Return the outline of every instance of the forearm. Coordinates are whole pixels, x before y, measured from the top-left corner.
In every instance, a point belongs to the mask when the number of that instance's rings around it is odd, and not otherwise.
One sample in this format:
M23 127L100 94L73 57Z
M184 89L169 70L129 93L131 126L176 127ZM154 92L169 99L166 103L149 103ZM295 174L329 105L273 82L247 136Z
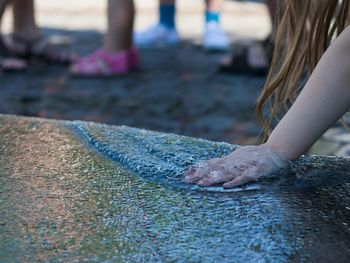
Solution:
M350 30L349 26L332 44L323 56L301 93L291 108L274 130L266 144L284 154L288 159L293 160L298 158L317 141L318 138L350 108Z

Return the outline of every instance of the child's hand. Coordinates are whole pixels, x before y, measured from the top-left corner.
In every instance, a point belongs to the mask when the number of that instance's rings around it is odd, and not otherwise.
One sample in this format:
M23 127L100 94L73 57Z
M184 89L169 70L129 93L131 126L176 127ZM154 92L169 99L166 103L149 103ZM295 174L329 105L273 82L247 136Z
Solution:
M276 151L269 147L264 145L258 146L247 146L239 148L229 155L219 158L209 160L198 165L190 167L190 169L186 171L186 175L185 182L192 184L196 184L202 186L208 186L223 183L223 188L229 188L246 183L250 181L257 181L260 177L268 175L280 169L288 167L289 161Z

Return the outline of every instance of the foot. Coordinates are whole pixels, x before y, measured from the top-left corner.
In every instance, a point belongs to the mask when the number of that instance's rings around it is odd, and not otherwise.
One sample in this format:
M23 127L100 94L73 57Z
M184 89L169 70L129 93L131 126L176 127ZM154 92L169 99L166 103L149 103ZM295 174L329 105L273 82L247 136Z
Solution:
M258 42L254 42L247 46L242 46L235 49L233 54L225 57L220 64L219 69L222 73L239 74L245 74L261 76L265 76L268 72L270 60L269 59L269 52L263 43Z
M27 69L28 66L26 61L25 60L13 57L8 57L10 58L0 58L0 67L1 71L8 72L21 72Z
M91 77L104 77L115 76L125 74L132 70L137 68L139 63L139 58L138 53L136 49L132 49L115 53L109 53L102 49L96 51L92 54L78 59L74 62L70 69L71 73L76 76Z
M52 43L46 38L40 37L33 39L28 39L20 37L21 36L12 35L6 38L6 46L9 51L17 56L22 57L36 57L50 62L57 63L69 63L73 61L76 57L73 53L62 49Z
M180 41L179 36L175 28L169 28L161 24L156 24L158 25L153 26L142 32L136 32L134 35L134 41L137 46L142 47L147 47L168 46L175 45L179 43Z
M228 37L226 33L223 30L218 22L208 22L205 27L205 31L203 37L203 48L208 51L225 51L229 50L230 46L230 42Z
M22 59L14 57L9 53L4 44L1 38L0 40L0 68L2 71L11 72L17 72L25 70L28 66L26 61Z

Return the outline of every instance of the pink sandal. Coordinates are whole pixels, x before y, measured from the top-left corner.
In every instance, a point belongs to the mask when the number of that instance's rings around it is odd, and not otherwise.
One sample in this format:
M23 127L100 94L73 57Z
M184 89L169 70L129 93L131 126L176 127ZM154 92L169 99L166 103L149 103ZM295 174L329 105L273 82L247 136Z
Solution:
M102 49L97 50L93 54L77 59L72 65L70 70L72 74L76 76L91 77L106 77L120 75L125 74L137 68L139 64L139 55L136 49L132 48L132 49L111 54Z

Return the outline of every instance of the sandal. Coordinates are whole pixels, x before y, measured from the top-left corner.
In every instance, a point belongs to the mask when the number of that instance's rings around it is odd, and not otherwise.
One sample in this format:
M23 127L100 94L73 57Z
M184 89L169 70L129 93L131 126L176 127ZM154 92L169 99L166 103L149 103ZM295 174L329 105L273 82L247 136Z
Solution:
M27 69L27 62L24 60L14 57L11 56L1 38L0 39L0 67L1 71L6 72L22 72Z
M7 49L17 56L23 58L27 59L31 57L35 57L49 62L67 64L71 63L76 57L75 55L70 52L64 50L57 47L58 46L53 44L46 38L40 37L30 40L15 35L11 35L6 38L6 43Z
M238 47L235 55L232 55L221 63L219 66L219 72L223 73L232 74L241 74L261 76L266 76L269 70L269 66L271 62L273 49L273 45L269 38L261 42L255 43L254 44L259 46L264 49L266 65L253 66L249 59L249 54L251 46L242 46Z
M86 77L107 77L120 75L125 74L132 70L137 68L139 63L139 58L138 53L136 49L132 49L111 54L102 49L99 49L92 54L78 59L74 62L69 71L75 76Z

